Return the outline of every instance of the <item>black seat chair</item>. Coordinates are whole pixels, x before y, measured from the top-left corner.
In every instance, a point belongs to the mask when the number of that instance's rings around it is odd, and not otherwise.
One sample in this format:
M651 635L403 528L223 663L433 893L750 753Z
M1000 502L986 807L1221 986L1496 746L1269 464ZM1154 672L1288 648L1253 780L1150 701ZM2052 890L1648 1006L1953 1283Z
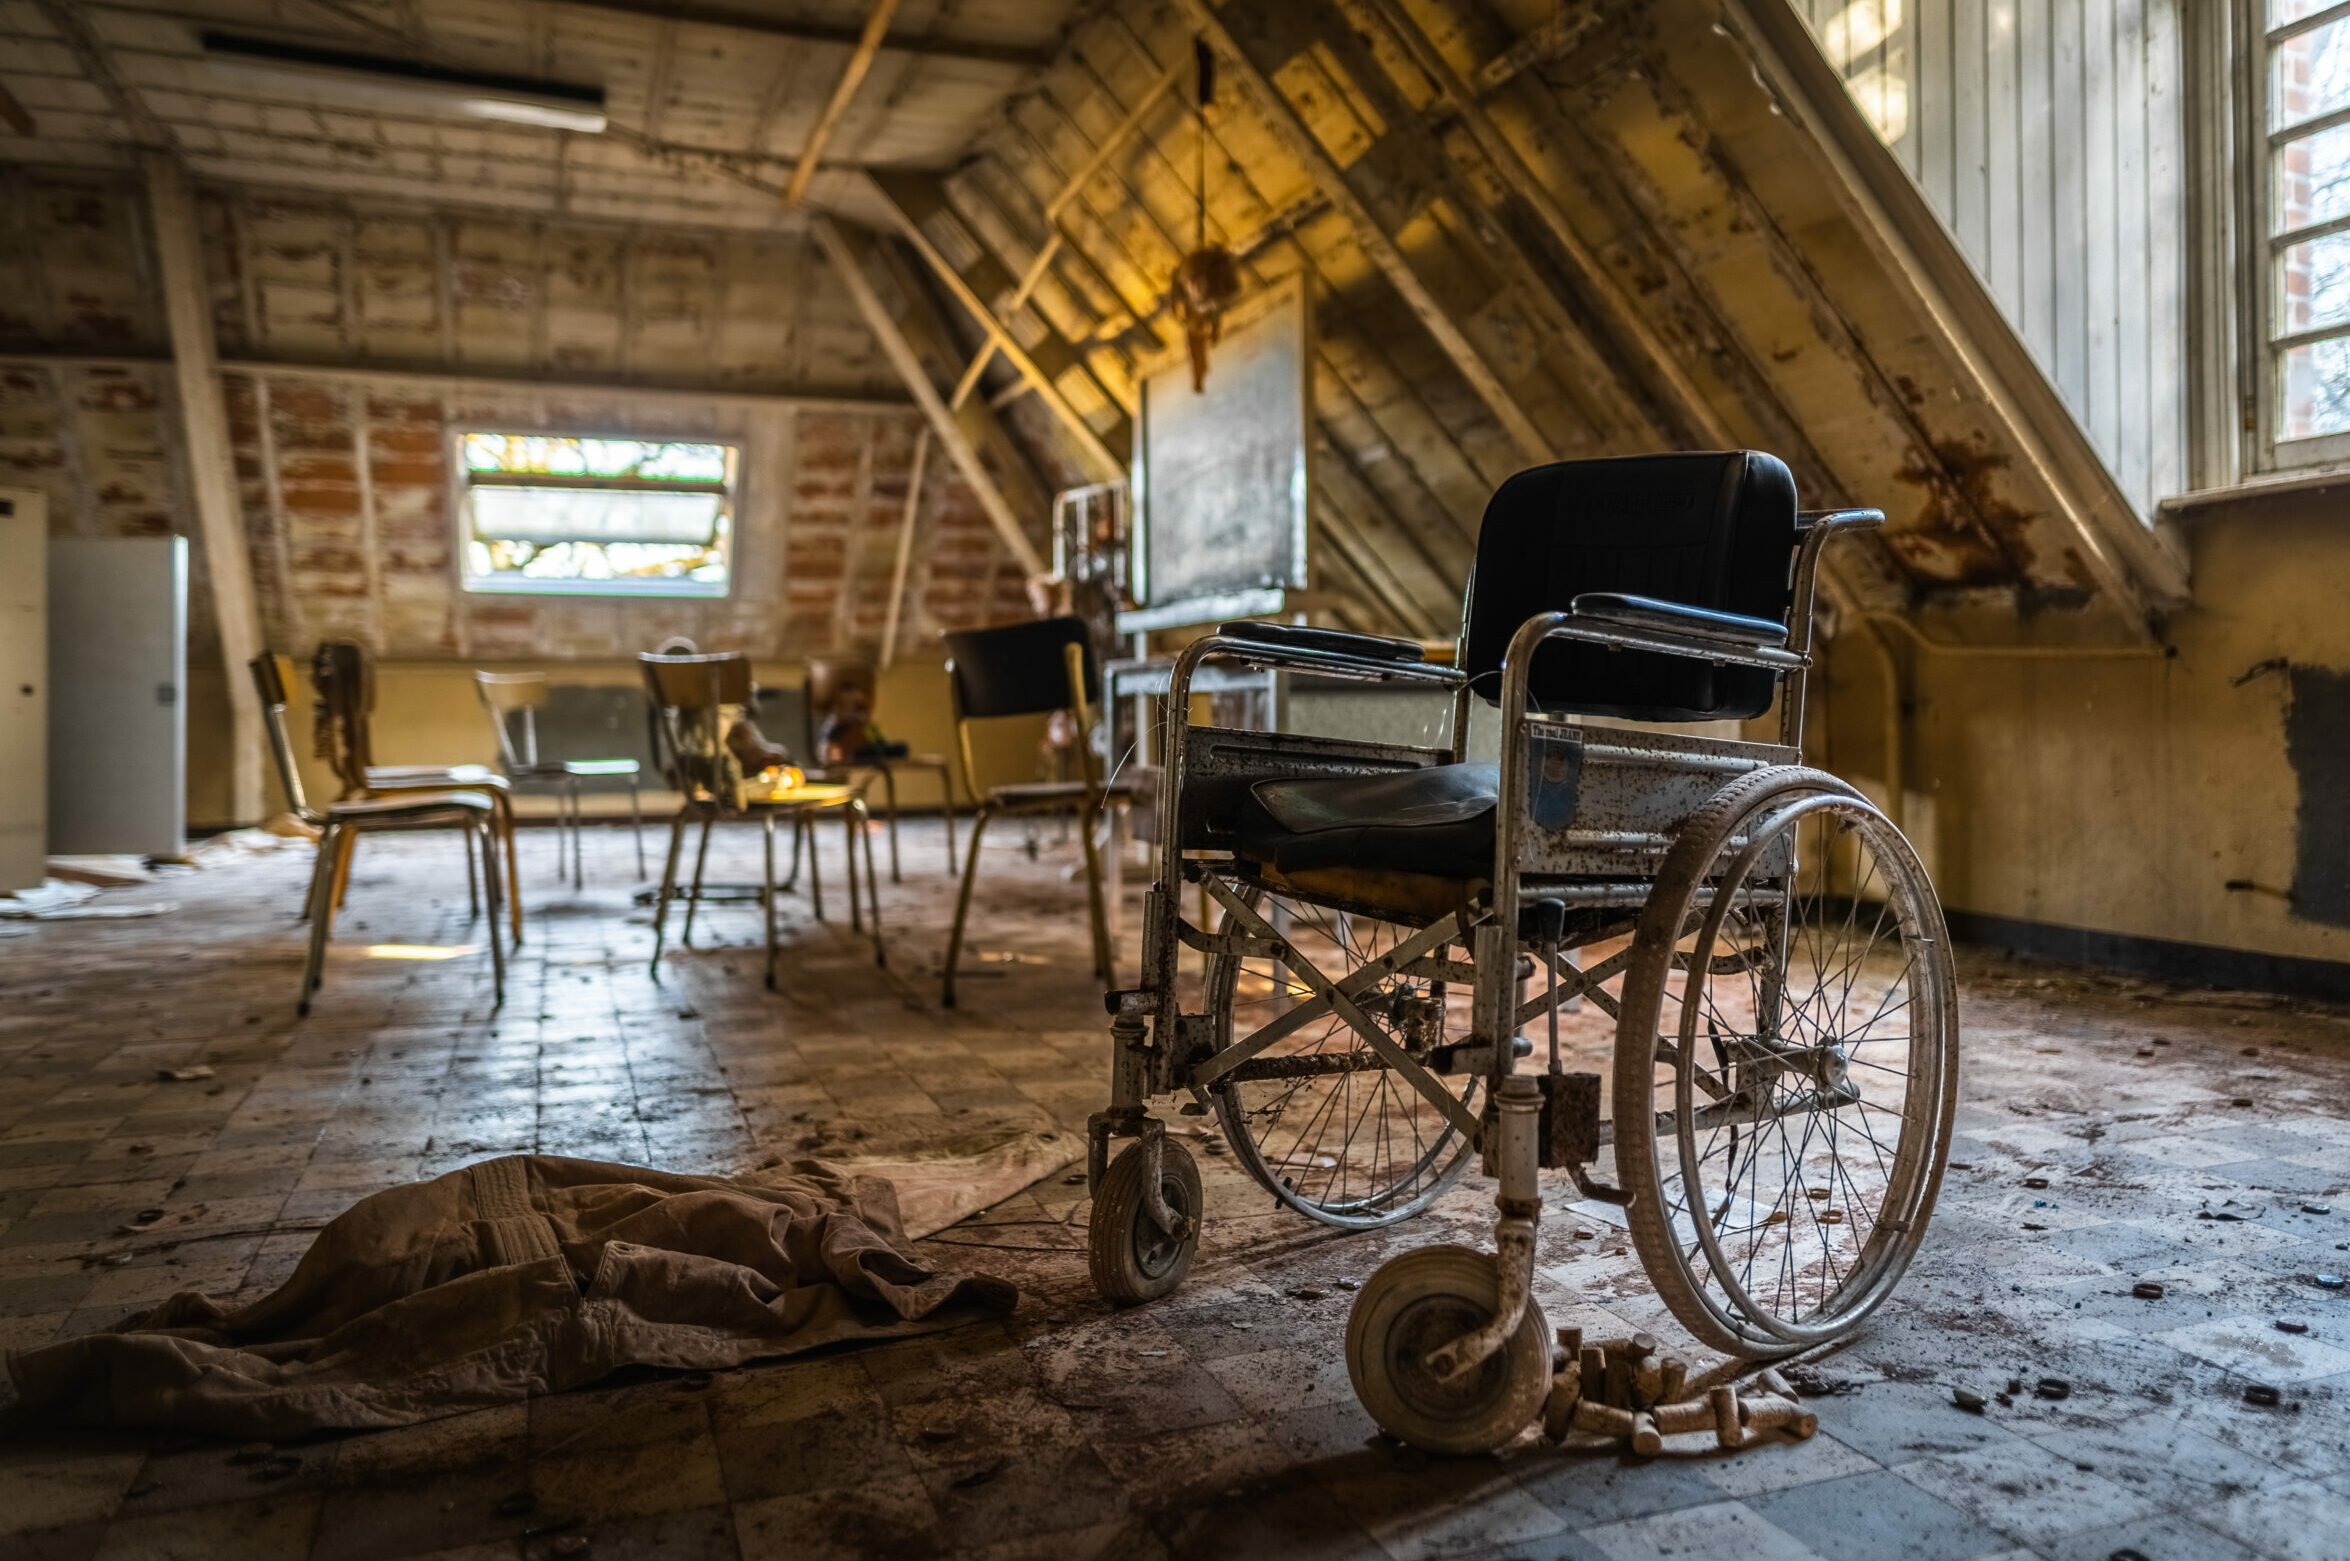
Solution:
M1092 738L1101 675L1085 622L1074 615L945 634L950 688L965 790L980 802L972 830L942 977L944 1006L955 1006L957 973L983 838L989 822L997 817L1073 816L1078 823L1086 867L1095 974L1105 985L1116 978L1104 900L1102 863L1094 831L1095 819L1111 801L1131 801L1135 782L1124 776L1105 782ZM1066 712L1075 727L1079 779L978 787L971 743L972 722Z

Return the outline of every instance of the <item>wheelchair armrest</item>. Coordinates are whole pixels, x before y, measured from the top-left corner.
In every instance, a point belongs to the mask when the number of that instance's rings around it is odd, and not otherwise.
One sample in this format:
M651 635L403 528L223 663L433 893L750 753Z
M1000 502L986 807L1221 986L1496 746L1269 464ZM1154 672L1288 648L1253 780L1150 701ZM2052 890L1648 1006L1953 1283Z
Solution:
M1425 649L1415 641L1357 633L1348 631L1256 620L1244 620L1222 623L1217 632L1223 637L1378 661L1419 663L1425 661Z
M1849 508L1836 510L1800 512L1797 517L1798 534L1825 533L1847 530L1873 529L1882 525L1886 519L1882 510L1866 508Z
M1642 631L1658 631L1700 641L1746 649L1761 647L1784 648L1788 639L1787 626L1769 620L1690 606L1654 598L1613 593L1583 593L1572 599L1570 611L1576 621L1594 620Z

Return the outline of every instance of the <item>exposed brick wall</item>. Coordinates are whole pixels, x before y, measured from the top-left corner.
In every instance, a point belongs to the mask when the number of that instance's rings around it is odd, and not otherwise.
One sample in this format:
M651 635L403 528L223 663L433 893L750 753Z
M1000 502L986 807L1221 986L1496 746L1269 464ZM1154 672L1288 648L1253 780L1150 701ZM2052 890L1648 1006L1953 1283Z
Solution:
M877 650L920 418L915 409L802 410L750 400L631 397L624 384L893 397L903 393L829 269L798 234L684 234L350 205L335 200L205 192L200 209L222 356L430 372L615 381L613 388L559 392L468 384L223 375L264 636L295 653L328 636L357 638L388 659L550 660L622 657L672 634L776 659ZM466 427L716 437L743 445L745 460L733 593L724 600L560 598L469 593L460 589L451 472L455 434ZM43 489L58 534L195 534L169 367L0 366L0 482ZM145 275L144 215L136 185L106 174L0 169L0 207L23 219L0 251L0 349L132 355L167 350ZM1020 579L966 483L932 447L899 647L911 656L939 630L1025 615ZM218 658L199 541L192 548L192 665Z

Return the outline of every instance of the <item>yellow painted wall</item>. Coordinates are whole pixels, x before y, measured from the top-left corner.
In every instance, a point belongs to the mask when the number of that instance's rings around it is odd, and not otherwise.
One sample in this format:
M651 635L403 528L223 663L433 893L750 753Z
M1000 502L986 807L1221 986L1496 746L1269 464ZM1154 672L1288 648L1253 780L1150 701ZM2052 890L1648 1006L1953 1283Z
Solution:
M2338 495L2274 495L2197 512L2188 520L2195 602L2165 626L2173 656L2113 660L1954 657L1922 652L1897 633L1893 644L1912 698L1904 755L1907 828L1928 860L1945 903L1962 910L2065 926L2300 957L2350 961L2350 930L2302 918L2284 896L2294 881L2300 785L2286 754L2289 678L2275 671L2234 684L2249 669L2279 656L2303 667L2350 668L2350 534ZM1822 759L1883 797L1883 660L1848 626L1831 649ZM2319 797L2315 806L2350 807L2350 798Z
M497 764L496 740L474 691L472 663L412 662L379 664L373 733L375 757L380 764ZM956 757L951 707L943 662L899 662L880 676L875 718L891 738L907 742L916 754ZM224 680L219 672L191 669L189 677L189 818L196 829L228 823L227 752L228 716ZM974 730L974 757L982 786L1032 778L1043 721L1016 718L982 724ZM546 670L554 682L571 685L637 687L640 679L633 661L484 663L483 670ZM288 712L290 734L313 806L333 797L338 787L322 762L312 758L309 690L304 682ZM936 809L942 797L934 774L909 770L899 774L899 801L904 809ZM754 671L763 686L796 687L805 675L799 666L761 664ZM648 776L647 809L675 804ZM606 812L626 809L625 791L589 804ZM797 733L770 734L798 751ZM524 799L523 811L546 811L550 805Z

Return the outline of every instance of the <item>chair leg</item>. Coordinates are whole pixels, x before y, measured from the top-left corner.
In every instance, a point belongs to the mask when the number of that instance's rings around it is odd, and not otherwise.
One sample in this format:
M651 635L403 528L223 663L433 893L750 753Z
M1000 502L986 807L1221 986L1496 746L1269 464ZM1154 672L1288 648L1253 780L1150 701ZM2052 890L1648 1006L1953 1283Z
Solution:
M882 937L881 911L878 896L878 880L874 867L870 829L860 831L864 843L868 909L871 917L871 930L875 946L877 967L886 968L886 952Z
M478 920L481 912L481 897L472 837L469 831L464 837L466 845L464 856L467 875L469 920Z
M311 903L309 948L297 1009L298 1017L309 1013L311 995L321 984L324 953L333 914L334 885L348 827L329 824L320 840L310 893Z
M881 769L884 786L893 883L902 883L899 847L899 812L894 768L885 760Z
M678 810L672 821L663 877L657 893L653 927L655 940L652 958L652 970L657 974L664 937L666 917L670 901L674 895L684 833L691 807L690 803Z
M1082 809L1074 820L1082 844L1087 877L1095 973L1106 988L1114 983L1115 974L1107 925L1099 842L1096 837L1097 812Z
M955 839L955 822L956 812L952 773L947 764L941 763L938 767L942 790L942 812L945 824L946 850L950 874L956 870L957 858Z
M711 832L717 810L713 807L704 814L691 889L687 899L687 912L681 932L681 947L691 947L691 933L702 888Z
M771 991L776 990L777 942L775 860L775 814L771 809L763 811L762 819L764 835L764 871L762 900L765 922L766 954L765 986Z
M519 948L524 938L516 834L517 824L511 792L494 790L491 794L496 832L494 839L503 851L505 866L501 884L511 926L513 946Z
M639 779L632 773L629 778L629 787L631 795L631 819L639 882L646 876L646 862L642 833L643 823Z
M848 931L865 931L865 912L858 911L858 836L865 832L865 802L852 796L841 811L841 851L848 860Z
M502 1007L505 958L499 928L502 894L495 817L482 820L466 833L477 835L481 856L488 911L487 929L493 968L494 1008Z
M583 834L583 815L582 796L578 777L566 774L566 780L569 797L573 881L575 891L584 891Z
M821 923L825 918L821 885L820 854L814 818L803 815L801 826L806 835L807 861L810 879L810 895L814 916Z
M955 982L984 830L992 815L991 806L983 801L973 820L968 851L959 889L957 905L944 964L942 1004L950 1008L956 1006Z
M784 892L795 891L801 867L801 854L807 831L805 816L795 810L793 814L792 857L789 871L781 887Z
M357 832L346 828L337 858L331 906L339 910L346 902L353 853Z

